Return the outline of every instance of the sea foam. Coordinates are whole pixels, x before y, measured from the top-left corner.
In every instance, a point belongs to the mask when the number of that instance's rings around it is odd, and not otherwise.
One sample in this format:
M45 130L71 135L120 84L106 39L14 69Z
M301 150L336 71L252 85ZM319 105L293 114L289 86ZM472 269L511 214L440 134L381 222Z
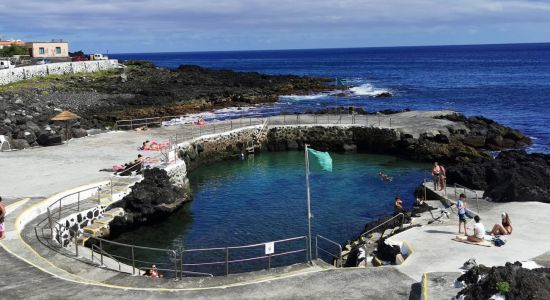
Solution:
M391 93L389 90L376 88L371 84L367 83L366 83L359 86L353 87L349 89L352 94L353 95L362 96L366 96L375 97L380 95L384 93Z

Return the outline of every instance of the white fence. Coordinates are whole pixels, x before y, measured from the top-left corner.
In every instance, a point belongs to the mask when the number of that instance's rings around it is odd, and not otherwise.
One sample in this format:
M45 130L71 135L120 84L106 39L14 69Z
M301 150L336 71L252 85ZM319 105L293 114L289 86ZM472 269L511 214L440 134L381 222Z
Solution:
M0 85L4 85L23 80L50 75L57 75L77 73L89 73L118 68L118 60L104 60L102 61L91 61L73 62L55 63L40 65L36 65L16 68L0 70Z

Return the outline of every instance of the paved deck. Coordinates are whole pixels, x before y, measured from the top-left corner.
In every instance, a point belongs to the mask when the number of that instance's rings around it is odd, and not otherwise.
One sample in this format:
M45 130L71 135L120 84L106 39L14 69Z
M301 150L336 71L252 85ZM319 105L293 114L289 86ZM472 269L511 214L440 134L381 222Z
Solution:
M124 278L121 274L109 278L109 285L105 284L105 279L92 280L84 279L79 273L78 262L63 261L64 268L59 268L36 253L14 229L15 218L22 212L47 196L71 188L108 178L110 174L97 171L122 162L133 160L137 153L137 147L146 139L164 140L178 132L181 138L188 139L197 135L196 128L177 126L141 132L121 132L102 134L72 141L68 145L4 153L0 153L0 164L3 170L0 174L0 180L6 188L2 191L8 205L7 238L0 242L0 261L7 272L0 272L0 298L21 299L47 299L64 298L68 295L79 297L139 299L221 298L225 299L246 298L255 299L260 298L287 299L304 298L391 299L419 299L419 282L425 272L459 272L459 267L469 258L476 258L478 262L489 265L501 265L508 261L536 259L543 262L548 261L550 235L539 235L539 228L549 227L550 221L546 215L550 205L536 202L496 204L481 200L479 214L487 230L500 221L500 212L505 211L510 214L514 227L514 233L503 248L487 248L455 242L451 240L456 234L458 222L456 215L452 214L450 219L406 231L395 236L395 240L407 240L416 251L403 265L395 267L335 269L312 268L275 276L267 275L258 280L241 281L237 284L222 282L216 287L189 287L185 290L172 290L152 288L128 288L126 284L130 280L135 285L151 286L143 282L144 278ZM391 127L415 133L427 130L443 130L449 121L431 119L432 113L408 112L392 116ZM238 127L237 122L226 121L218 125L217 131ZM301 124L323 124L313 116L302 116ZM335 118L333 124L327 116L326 124L348 126L349 121ZM287 120L277 117L272 122L292 125L291 119ZM379 124L368 124L389 128L391 123L386 119ZM367 125L366 120L353 120L357 125Z

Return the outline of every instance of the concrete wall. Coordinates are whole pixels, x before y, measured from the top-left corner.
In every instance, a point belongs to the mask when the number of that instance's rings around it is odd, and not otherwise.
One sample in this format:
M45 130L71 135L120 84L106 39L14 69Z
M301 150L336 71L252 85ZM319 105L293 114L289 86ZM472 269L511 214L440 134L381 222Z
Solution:
M74 236L74 232L81 232L87 226L92 224L94 220L98 219L102 217L105 211L105 207L100 205L97 206L77 213L75 213L70 215L60 220L60 224L64 226L56 225L55 226L52 232L52 236L58 243L64 247L68 246L71 240Z
M59 75L77 73L89 73L112 69L118 67L118 60L107 60L103 61L92 61L76 62L56 63L41 65L36 65L10 69L0 70L0 85L4 85L23 80L50 75Z

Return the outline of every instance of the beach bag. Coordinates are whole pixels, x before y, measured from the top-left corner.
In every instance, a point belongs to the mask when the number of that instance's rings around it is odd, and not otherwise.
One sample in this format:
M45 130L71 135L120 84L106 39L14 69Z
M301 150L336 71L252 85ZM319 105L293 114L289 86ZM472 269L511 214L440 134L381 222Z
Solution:
M504 245L505 245L506 241L506 240L499 237L498 237L493 240L495 241L493 241L495 246L500 247Z

